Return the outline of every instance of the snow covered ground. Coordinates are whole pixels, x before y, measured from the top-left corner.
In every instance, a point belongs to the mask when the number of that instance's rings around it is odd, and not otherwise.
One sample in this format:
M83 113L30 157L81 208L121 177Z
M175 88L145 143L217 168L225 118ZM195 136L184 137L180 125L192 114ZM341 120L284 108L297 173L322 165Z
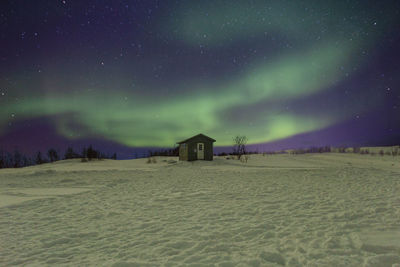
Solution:
M210 163L205 161L168 163L169 158L157 157L157 163L146 164L147 159L119 161L108 160L82 163L77 159L19 169L0 169L0 265L76 266L84 265L125 266L334 266L400 266L400 225L400 157L327 153L296 155L252 155L247 164L220 156Z

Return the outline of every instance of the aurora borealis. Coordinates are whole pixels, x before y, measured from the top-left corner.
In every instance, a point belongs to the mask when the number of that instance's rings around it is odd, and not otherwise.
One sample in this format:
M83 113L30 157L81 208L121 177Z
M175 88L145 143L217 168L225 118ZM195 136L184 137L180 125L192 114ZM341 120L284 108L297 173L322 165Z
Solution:
M216 146L231 146L233 135L246 134L250 144L265 144L297 138L299 146L329 144L367 145L394 143L400 135L400 54L398 50L400 38L400 1L117 1L93 0L83 1L5 0L0 5L1 50L0 55L0 146L18 146L18 132L43 128L42 134L32 134L32 147L39 139L44 150L58 138L72 143L82 139L89 140L93 138L129 147L171 147L178 141L199 133L207 134L217 140ZM318 140L302 143L300 136L314 136L318 133Z

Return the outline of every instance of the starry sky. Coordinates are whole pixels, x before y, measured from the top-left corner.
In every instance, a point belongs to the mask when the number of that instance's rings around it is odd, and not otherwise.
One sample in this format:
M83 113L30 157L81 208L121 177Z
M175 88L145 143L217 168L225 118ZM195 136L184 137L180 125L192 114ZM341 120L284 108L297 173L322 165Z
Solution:
M2 0L0 5L0 146L11 150L19 146L41 149L59 145L63 150L65 145L91 141L121 148L154 147L172 147L176 142L201 132L217 140L215 146L230 146L234 135L246 135L254 147L288 148L294 146L341 145L381 145L400 144L400 134L400 1L260 1L224 1L87 0Z

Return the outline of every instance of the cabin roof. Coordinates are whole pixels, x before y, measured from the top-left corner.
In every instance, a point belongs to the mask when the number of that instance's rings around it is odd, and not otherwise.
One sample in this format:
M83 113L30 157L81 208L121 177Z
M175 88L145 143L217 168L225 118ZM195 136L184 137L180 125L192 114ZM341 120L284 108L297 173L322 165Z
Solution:
M196 135L182 141L176 143L178 144L185 143L190 140L198 137L202 137L203 138L211 140L209 141L215 142L216 140L209 137L205 135L200 133L201 134Z

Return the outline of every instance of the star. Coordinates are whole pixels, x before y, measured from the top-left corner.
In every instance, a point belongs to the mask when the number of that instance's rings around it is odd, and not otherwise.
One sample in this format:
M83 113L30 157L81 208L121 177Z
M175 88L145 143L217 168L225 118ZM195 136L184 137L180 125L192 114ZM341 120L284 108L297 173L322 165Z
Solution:
M0 67L8 72L0 78L0 109L6 114L0 115L0 126L34 120L44 120L57 129L57 134L68 137L73 129L83 127L82 138L90 137L89 133L126 146L165 146L195 131L205 131L218 140L216 145L230 145L230 135L239 130L248 135L254 144L270 142L322 130L321 136L330 131L349 132L348 140L358 143L361 139L357 136L350 136L360 127L376 127L376 131L363 130L367 139L381 138L378 132L385 124L393 125L393 132L399 131L399 84L396 65L400 58L396 45L397 35L392 30L400 27L398 19L399 1L382 1L378 4L359 5L357 0L349 0L349 8L336 2L322 3L305 0L293 5L290 1L279 1L267 4L262 1L252 1L251 6L236 0L235 4L214 4L215 1L187 1L183 4L172 1L158 7L155 1L144 1L134 5L127 1L115 1L102 5L97 1L83 1L78 5L71 5L74 1L58 0L59 16L53 19L52 10L47 4L28 1L24 8L31 11L37 4L40 11L25 16L21 9L6 5L11 10L0 12L0 20L5 21L10 38L3 36L4 50L0 58ZM352 130L342 129L345 121L355 122ZM343 135L327 134L333 143ZM379 113L385 114L387 119L380 120Z

